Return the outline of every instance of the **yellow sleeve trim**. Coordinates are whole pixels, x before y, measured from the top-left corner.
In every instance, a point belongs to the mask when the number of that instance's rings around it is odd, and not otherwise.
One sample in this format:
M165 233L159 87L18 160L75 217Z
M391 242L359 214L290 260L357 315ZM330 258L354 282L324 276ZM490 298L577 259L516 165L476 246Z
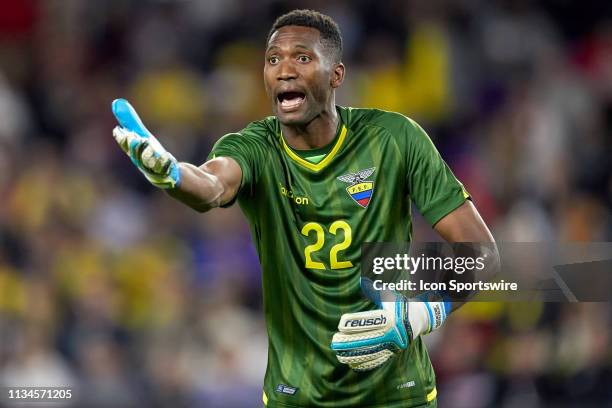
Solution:
M432 391L426 395L426 401L429 402L435 399L437 395L437 389L435 386Z
M287 144L281 132L280 138L284 149L288 156L302 166L306 168L315 172L318 172L328 165L335 156L341 147L343 143L346 136L347 130L346 126L343 124L340 134L336 143L332 149L325 157L325 158L316 164L310 162L302 158L293 151Z
M262 400L265 406L267 406L268 400L268 398L265 392L266 391L263 391Z

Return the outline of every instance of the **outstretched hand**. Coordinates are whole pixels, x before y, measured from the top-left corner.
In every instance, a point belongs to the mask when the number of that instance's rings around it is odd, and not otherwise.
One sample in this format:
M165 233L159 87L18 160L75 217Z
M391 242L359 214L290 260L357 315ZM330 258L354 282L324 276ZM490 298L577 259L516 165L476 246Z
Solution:
M115 99L112 104L112 111L119 124L113 131L113 136L121 148L130 158L136 167L143 173L147 180L157 187L162 189L175 188L180 184L180 173L177 160L162 146L152 133L148 131L132 106L124 99Z

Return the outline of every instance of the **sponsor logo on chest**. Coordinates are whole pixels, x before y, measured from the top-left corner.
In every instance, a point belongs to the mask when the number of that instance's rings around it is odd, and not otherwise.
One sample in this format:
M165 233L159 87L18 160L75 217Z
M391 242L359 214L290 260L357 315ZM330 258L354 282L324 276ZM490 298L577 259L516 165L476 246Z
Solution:
M280 194L285 197L286 197L293 202L298 205L309 205L310 201L308 197L299 195L288 189L286 187L279 183Z

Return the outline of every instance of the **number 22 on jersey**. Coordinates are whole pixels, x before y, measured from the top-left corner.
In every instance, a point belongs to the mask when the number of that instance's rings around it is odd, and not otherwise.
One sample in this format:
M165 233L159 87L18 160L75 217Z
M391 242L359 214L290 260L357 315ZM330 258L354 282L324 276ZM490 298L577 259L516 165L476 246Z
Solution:
M305 267L311 269L317 269L322 270L327 269L324 263L312 259L313 255L321 250L325 244L326 234L324 228L321 224L314 222L308 222L302 227L301 234L307 237L314 234L315 242L304 247ZM345 221L341 220L337 220L332 223L329 228L329 234L336 236L341 229L345 238L331 247L329 254L329 260L331 269L343 269L353 267L352 261L343 260L339 260L339 253L349 247L352 241L352 232L349 224Z

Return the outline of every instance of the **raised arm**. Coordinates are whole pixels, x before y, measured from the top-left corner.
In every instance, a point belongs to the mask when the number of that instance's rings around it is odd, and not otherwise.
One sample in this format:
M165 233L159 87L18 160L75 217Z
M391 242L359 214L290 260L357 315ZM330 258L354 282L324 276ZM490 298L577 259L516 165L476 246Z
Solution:
M177 188L166 190L169 195L187 205L197 211L204 212L216 207L226 204L234 199L240 186L242 174L240 167L234 159L226 157L220 157L208 161L199 167L183 162L178 164L180 173L181 181Z
M188 163L180 163L167 151L163 147L152 133L148 131L131 105L123 99L116 99L112 105L112 110L120 125L113 130L114 138L134 164L153 185L164 190L171 196L198 211L203 212L227 203L234 199L239 190L242 177L242 172L240 167L234 159L226 157L215 158L198 167Z

